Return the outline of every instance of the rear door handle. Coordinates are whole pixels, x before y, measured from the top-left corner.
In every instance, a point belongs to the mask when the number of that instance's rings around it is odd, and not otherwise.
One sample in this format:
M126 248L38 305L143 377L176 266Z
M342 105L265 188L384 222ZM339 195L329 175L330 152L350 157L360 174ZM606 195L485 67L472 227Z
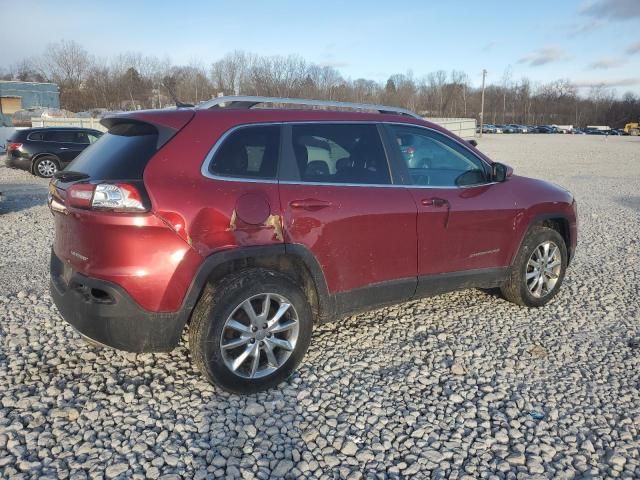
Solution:
M289 203L290 207L294 209L301 209L311 211L319 210L321 209L330 207L332 205L331 202L315 199L302 199L300 200L294 200Z

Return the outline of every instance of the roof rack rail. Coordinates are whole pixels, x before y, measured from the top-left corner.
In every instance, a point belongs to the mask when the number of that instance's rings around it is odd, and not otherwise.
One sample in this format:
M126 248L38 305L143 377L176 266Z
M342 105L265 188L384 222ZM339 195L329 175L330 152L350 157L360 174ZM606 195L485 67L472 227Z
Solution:
M423 119L419 115L409 110L397 107L381 105L334 101L308 99L254 96L224 96L214 98L198 105L197 109L234 108L238 108L249 109L259 104L269 103L276 104L290 104L312 106L324 107L347 108L357 110L369 110L377 111L382 114L394 114L405 115L419 119Z

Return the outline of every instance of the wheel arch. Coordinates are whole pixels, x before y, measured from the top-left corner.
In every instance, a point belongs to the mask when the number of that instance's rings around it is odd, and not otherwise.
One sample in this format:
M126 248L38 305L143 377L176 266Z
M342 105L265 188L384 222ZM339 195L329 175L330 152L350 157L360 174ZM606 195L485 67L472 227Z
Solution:
M533 216L529 221L521 236L517 249L515 249L511 257L511 264L512 266L528 232L535 226L544 226L552 229L558 232L563 238L569 254L567 261L567 266L573 257L570 251L572 243L570 221L566 214L562 213L546 213Z
M35 164L40 158L45 157L53 157L57 162L58 163L58 167L61 167L61 160L56 154L47 152L40 152L35 154L31 157L31 167L30 169L31 173L35 175Z
M189 322L194 308L206 288L212 288L215 283L227 275L240 270L252 268L264 268L280 272L287 276L302 289L310 303L314 318L314 323L321 323L332 317L335 307L327 288L326 282L321 267L313 254L302 245L280 245L245 247L214 253L205 259L190 287L181 309L182 327Z

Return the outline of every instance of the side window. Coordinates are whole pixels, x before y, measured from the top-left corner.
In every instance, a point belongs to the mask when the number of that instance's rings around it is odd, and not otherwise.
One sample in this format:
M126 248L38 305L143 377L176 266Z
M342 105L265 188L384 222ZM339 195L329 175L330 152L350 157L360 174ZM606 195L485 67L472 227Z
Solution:
M209 165L209 173L216 175L248 178L269 179L274 179L276 175L279 154L280 132L280 126L275 125L271 126L257 126L241 127L230 134L216 151L212 160Z
M63 143L74 143L75 141L76 133L72 131L56 130L52 130L44 133L44 140L47 141Z
M89 137L87 133L88 132L77 132L75 136L74 143L85 144L90 144Z
M480 159L453 140L439 133L417 128L398 126L391 126L402 156L405 162L414 185L442 187L467 186L485 183L487 179L486 167Z
M36 132L29 134L28 139L28 140L37 141L42 141L44 138L44 133L42 132Z
M292 126L292 137L293 149L301 180L308 182L372 184L390 184L390 176L386 157L376 125L370 124L304 124Z
M43 140L46 141L52 142L56 142L58 141L57 136L57 131L49 130L44 132L43 133Z
M100 136L93 133L87 133L88 138L90 143L92 144L96 142L100 137Z

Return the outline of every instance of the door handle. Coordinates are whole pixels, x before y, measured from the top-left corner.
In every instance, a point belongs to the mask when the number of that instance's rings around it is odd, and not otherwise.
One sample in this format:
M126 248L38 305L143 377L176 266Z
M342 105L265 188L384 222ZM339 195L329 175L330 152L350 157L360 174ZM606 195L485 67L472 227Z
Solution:
M421 199L421 204L424 206L432 206L438 208L442 208L440 207L446 206L447 210L447 214L444 226L447 230L449 223L451 211L451 206L448 200L436 197L431 198Z
M66 147L60 147L59 150L67 150L70 148Z
M420 203L424 206L429 206L438 207L449 206L449 202L445 199L434 197L435 198L430 198L422 199Z
M311 211L319 210L325 208L332 206L331 202L315 199L302 199L300 200L294 200L289 203L290 207L294 209L301 209Z

